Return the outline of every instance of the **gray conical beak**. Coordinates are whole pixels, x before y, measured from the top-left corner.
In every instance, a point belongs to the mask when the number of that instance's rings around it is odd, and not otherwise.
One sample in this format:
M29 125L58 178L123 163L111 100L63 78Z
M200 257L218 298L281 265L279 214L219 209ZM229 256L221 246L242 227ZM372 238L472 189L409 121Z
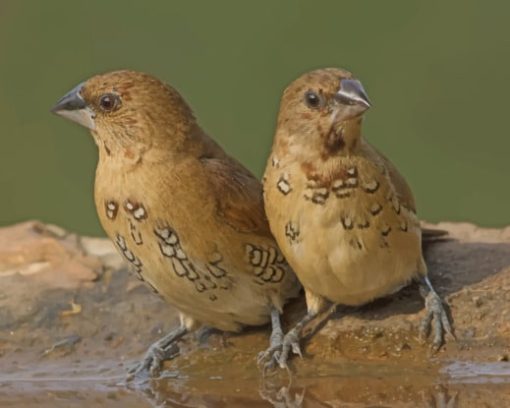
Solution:
M335 94L335 99L340 103L348 105L358 105L360 110L360 111L364 111L372 106L365 91L360 81L353 79L343 79L340 82L341 89Z
M82 97L81 92L83 84L79 84L59 100L55 106L51 110L51 112L75 122L94 131L95 127L95 114Z

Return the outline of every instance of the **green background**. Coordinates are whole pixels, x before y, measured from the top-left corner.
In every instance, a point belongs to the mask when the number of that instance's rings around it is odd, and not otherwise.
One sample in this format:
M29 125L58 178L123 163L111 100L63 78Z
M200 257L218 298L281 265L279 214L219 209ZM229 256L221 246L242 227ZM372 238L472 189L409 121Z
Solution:
M55 101L73 86L96 73L119 68L130 68L151 72L177 87L194 109L203 127L227 150L261 176L273 134L280 94L286 85L304 71L324 66L341 66L354 72L363 82L374 105L365 121L365 135L398 165L415 190L421 216L428 220L465 220L488 226L508 225L510 137L508 133L510 68L510 2L454 1L185 1L0 1L0 225L36 218L87 234L101 234L91 197L97 149L85 129L48 113Z

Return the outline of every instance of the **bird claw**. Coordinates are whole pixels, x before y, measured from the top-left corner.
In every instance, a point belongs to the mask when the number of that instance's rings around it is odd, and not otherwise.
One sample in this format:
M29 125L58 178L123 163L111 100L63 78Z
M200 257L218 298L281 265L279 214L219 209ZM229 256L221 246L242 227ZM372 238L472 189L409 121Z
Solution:
M282 351L278 359L279 366L283 369L283 368L288 369L287 361L288 361L290 351L295 354L302 358L302 354L299 343L299 332L294 329L286 334L283 340L282 347Z
M271 346L266 350L260 353L259 354L257 360L258 365L263 367L263 370L272 369L276 364L283 369L288 369L288 361L290 352L299 356L302 357L301 350L299 344L299 334L294 330L290 330L279 343Z
M144 379L158 376L162 365L165 360L169 360L175 357L178 353L178 346L175 344L171 344L166 348L162 348L156 343L151 346L147 351L144 357L140 362L130 369L128 371L128 379L139 378L139 379L143 378Z
M296 342L291 344L292 352L296 355L297 355L301 358L303 357L302 354L300 347L298 342Z
M271 346L266 350L259 353L257 359L257 363L259 367L261 367L264 372L269 369L272 369L278 361L281 351L281 344L277 345Z
M425 299L426 314L421 323L419 329L421 338L425 339L429 336L432 325L434 330L432 345L433 350L438 351L444 342L445 332L455 340L455 336L450 321L450 319L446 311L441 299L436 293L431 291L427 295Z

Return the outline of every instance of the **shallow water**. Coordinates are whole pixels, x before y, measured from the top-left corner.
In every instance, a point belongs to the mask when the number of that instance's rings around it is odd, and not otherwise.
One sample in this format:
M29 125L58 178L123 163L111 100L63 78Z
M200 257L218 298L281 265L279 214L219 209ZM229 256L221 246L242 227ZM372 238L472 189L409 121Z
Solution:
M485 363L453 362L433 374L431 370L417 368L410 366L378 364L360 364L322 365L313 372L294 374L291 380L285 373L269 376L264 380L256 372L238 367L222 367L221 375L211 375L195 367L188 372L166 371L160 379L144 383L125 383L124 378L125 367L119 367L118 362L103 362L89 363L84 367L79 363L66 367L55 364L41 366L37 369L20 367L17 371L0 375L0 407L14 406L27 407L198 407L412 407L501 407L510 406L510 364L506 362Z

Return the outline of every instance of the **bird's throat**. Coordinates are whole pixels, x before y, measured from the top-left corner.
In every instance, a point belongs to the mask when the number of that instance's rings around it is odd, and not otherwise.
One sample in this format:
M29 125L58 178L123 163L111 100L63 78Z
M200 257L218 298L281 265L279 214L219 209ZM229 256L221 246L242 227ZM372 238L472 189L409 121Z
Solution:
M323 149L322 158L324 160L341 155L347 155L355 152L361 137L361 118L359 117L353 119L334 124L332 125L330 129L323 138Z

